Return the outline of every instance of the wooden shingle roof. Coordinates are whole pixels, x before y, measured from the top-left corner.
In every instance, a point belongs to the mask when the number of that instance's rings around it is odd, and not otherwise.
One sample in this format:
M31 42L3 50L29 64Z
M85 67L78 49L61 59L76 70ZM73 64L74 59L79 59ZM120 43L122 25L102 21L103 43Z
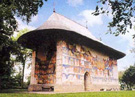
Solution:
M118 59L124 57L125 55L125 54L119 51L108 46L99 40L95 38L87 28L65 17L64 16L54 12L44 24L39 27L35 30L29 32L21 36L18 40L18 42L22 44L24 46L33 49L35 47L42 44L40 42L45 43L45 41L49 42L50 40L54 40L54 41L58 39L58 37L61 37L63 39L67 38L69 40L73 42L76 41L79 43L83 44L105 54L106 54L112 58Z

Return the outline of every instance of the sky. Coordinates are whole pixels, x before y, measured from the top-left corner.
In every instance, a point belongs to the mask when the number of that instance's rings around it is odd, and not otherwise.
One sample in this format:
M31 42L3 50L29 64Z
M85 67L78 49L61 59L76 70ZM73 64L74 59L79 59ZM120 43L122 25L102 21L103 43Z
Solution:
M66 17L79 23L84 26L86 26L87 25L90 32L97 38L101 38L104 43L109 46L120 51L121 51L127 55L123 58L118 60L118 70L120 71L124 70L135 63L135 54L130 52L130 51L135 45L132 38L133 32L135 35L135 31L133 29L129 29L128 27L130 33L126 33L125 35L120 35L116 37L115 35L111 34L106 34L107 30L108 30L107 27L109 21L111 21L112 17L112 16L110 13L108 16L106 15L93 16L91 13L95 10L97 3L98 5L97 0L49 0L46 2L44 2L44 4L41 9L40 7L37 15L32 17L32 18L31 22L27 25L27 23L23 22L22 21L20 18L16 18L18 22L19 25L18 30L20 30L26 28L30 29L31 30L35 29L43 24L49 17L53 12L54 7L57 14L58 13L65 16ZM105 8L109 8L105 5L100 5L99 3L99 6L103 6ZM86 22L87 20L87 24ZM135 23L134 24L135 26Z

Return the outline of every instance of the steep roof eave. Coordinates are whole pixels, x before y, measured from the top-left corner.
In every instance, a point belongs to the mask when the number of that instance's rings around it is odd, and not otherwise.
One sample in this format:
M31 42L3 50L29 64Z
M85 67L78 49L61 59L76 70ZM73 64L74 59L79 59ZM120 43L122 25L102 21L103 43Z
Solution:
M120 52L122 57L123 56L124 58L125 54L121 52L108 46L94 37L88 29L87 29L83 26L63 16L57 13L53 13L45 23L36 29L36 30L30 32L36 32L44 30L48 30L55 29L70 31L80 35L94 41L94 42L100 44L98 45L102 45L107 48L113 51L115 51L115 52L120 54ZM64 33L63 31L62 33Z

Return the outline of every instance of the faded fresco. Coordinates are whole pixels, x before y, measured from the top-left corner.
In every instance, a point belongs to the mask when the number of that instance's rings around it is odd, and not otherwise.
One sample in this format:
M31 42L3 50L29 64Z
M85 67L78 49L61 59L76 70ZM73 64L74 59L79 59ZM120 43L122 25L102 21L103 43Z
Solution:
M106 56L91 49L84 46L79 45L75 44L72 44L72 45L63 41L59 42L59 44L60 46L61 44L62 58L62 82L65 84L72 84L76 85L77 84L81 84L84 80L84 75L87 71L90 75L90 80L94 85L94 83L96 84L100 83L98 84L114 83L112 84L116 83L116 84L118 83L117 72L115 69L117 69L117 62L116 60L108 59L110 58Z
M56 60L56 51L51 51L39 50L39 52L37 52L37 55L35 67L35 77L37 81L38 84L54 84L55 78L55 76L56 72L55 74Z
M103 85L107 83L111 85L116 85L118 84L117 65L117 61L115 60L109 59L109 57L91 49L87 47L76 44L70 44L64 41L60 41L57 45L60 52L59 55L62 60L61 61L59 65L60 65L61 69L61 76L62 84L67 85L84 85L82 84L84 81L84 75L87 71L89 73L90 77L90 82L93 84L103 84ZM56 51L44 51L41 48L37 54L35 68L35 77L37 81L38 84L55 84L56 76L56 66L59 64L56 64Z

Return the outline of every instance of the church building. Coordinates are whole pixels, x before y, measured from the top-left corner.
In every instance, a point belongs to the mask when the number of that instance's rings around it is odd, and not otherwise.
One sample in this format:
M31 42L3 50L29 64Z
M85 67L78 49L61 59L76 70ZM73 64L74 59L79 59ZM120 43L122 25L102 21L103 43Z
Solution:
M44 91L65 92L69 92L92 91L104 91L102 90L114 91L119 90L120 86L119 87L118 75L117 60L125 56L125 54L108 46L101 41L95 38L87 28L55 12L53 12L53 13L45 23L35 30L34 30L22 35L18 40L19 43L23 46L29 48L33 50L32 54L31 77L30 85L28 89L30 91Z

